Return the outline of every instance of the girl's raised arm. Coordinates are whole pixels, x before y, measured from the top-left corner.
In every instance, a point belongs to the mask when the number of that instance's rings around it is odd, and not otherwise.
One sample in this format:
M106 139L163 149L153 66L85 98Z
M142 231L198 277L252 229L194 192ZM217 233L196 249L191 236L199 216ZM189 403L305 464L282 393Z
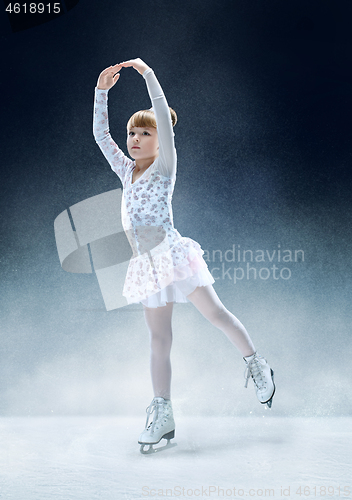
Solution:
M155 115L157 126L159 146L159 169L161 174L170 177L174 177L176 173L176 152L174 144L174 135L169 107L167 101L160 85L153 71L145 62L138 58L118 64L122 67L132 67L142 75L146 81L148 91L152 104Z
M96 142L113 170L119 177L123 184L126 172L132 161L124 155L112 138L109 131L108 108L108 92L111 87L115 85L120 76L118 72L122 67L117 64L107 68L100 73L95 91L93 122L93 134Z

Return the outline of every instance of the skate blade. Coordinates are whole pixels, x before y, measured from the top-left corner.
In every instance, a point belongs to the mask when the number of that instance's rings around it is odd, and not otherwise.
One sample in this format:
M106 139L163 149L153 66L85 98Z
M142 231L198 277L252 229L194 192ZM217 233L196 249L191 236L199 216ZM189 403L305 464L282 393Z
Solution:
M175 434L175 430L172 430L161 437L159 441L155 443L150 444L146 443L138 443L141 444L140 451L143 454L150 454L158 452L171 447L176 446L176 443L170 443L170 440L174 438ZM167 444L163 446L159 446L158 448L153 448L153 446L159 443L162 439L166 439L167 440ZM146 450L145 447L149 447Z
M166 449L171 448L177 446L177 443L173 442L172 444L169 439L165 445L154 448L155 444L141 444L140 451L141 454L149 455L150 454L154 454L158 452L163 451ZM145 447L149 447L146 450Z
M274 390L272 395L270 399L266 402L265 402L261 404L266 404L270 410L272 406L272 401L275 393L276 387L274 383L274 373L272 369L271 370L271 375L274 386Z
M272 399L271 399L266 403L269 409L270 408L272 407Z

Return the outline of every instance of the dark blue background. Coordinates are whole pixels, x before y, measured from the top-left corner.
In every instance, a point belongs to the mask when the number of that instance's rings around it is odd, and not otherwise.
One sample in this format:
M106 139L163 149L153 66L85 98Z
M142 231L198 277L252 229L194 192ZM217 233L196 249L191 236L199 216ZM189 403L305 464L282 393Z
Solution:
M15 384L19 373L33 373L35 363L79 346L91 321L89 310L104 308L94 277L66 275L59 266L52 224L57 215L75 203L119 186L119 182L96 145L92 133L93 93L99 73L108 65L139 56L153 68L172 107L177 111L179 121L175 129L178 158L178 174L173 203L176 228L208 249L230 249L234 243L250 248L304 248L306 259L305 274L299 275L294 283L279 283L273 299L276 308L289 285L292 296L310 300L311 308L304 325L325 313L332 323L325 331L320 324L309 341L310 353L334 336L348 342L347 330L350 299L352 54L351 1L300 0L207 0L130 2L113 0L101 2L81 1L58 19L13 34L4 11L1 17L1 96L1 286L4 341L2 370L5 384ZM119 81L109 94L110 130L118 145L125 147L125 125L132 112L150 105L144 81L134 70L123 70ZM269 293L262 286L245 290L255 300ZM304 328L297 331L296 345L306 338ZM28 410L5 403L5 408L22 413ZM326 309L337 302L339 311ZM342 350L335 341L336 356Z

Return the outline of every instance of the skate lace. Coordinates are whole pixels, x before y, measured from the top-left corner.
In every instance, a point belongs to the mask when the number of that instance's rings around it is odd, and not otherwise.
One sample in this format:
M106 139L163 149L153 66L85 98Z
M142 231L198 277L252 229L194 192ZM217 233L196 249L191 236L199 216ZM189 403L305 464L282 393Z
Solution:
M151 435L154 431L155 427L159 427L160 423L162 426L162 419L166 416L167 402L159 402L154 398L152 402L146 409L147 415L145 428L151 431ZM148 423L153 413L154 413L153 418L148 426Z
M249 378L252 377L254 382L258 389L261 389L265 387L266 382L263 376L262 368L258 358L255 356L247 365L244 374L245 380L246 378L245 387L247 388Z

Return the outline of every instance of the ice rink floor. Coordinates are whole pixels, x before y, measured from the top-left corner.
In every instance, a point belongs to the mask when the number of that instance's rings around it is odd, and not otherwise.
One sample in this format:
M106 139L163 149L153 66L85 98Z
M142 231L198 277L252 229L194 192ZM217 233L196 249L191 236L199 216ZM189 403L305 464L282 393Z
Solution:
M352 444L352 418L282 418L269 416L260 418L256 417L207 417L177 418L176 426L175 446L151 455L141 455L137 441L144 424L140 418L100 417L0 418L0 498L18 500L92 500L96 499L109 500L155 498L222 498L331 499L352 498L351 474Z

